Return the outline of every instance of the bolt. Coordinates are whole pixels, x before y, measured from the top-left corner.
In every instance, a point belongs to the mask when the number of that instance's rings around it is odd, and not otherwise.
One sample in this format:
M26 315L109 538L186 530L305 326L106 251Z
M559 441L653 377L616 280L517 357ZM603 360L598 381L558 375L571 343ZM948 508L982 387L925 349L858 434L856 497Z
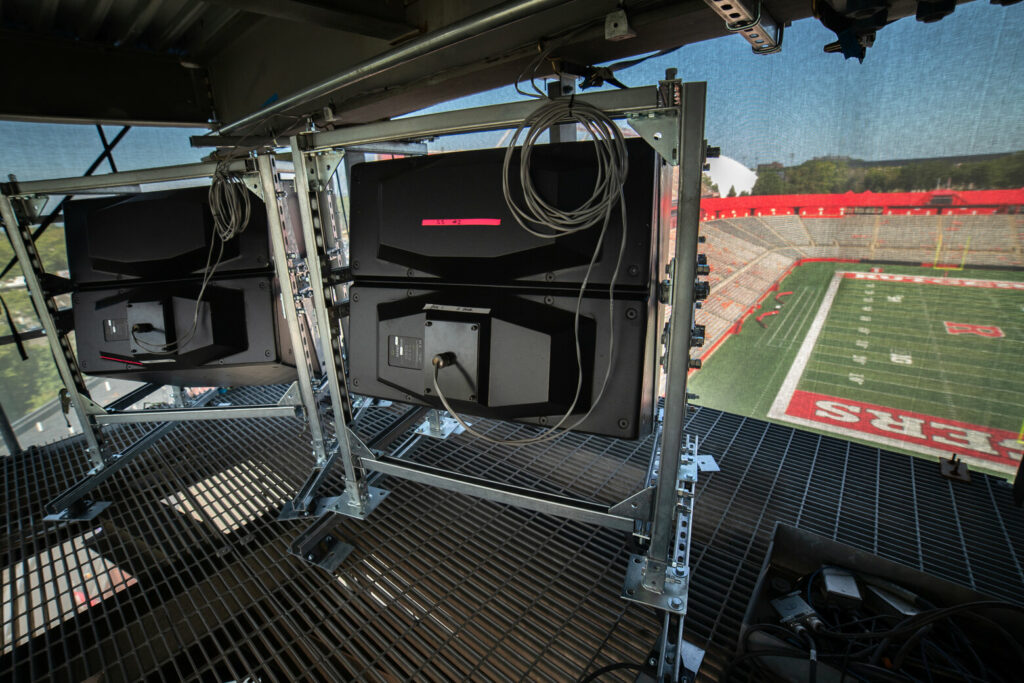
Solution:
M638 266L634 265L630 265L627 270L627 271L629 275L634 277L638 275L639 274L639 270Z
M477 331L479 328L479 326L477 325L472 325L471 327L471 331Z
M353 379L352 382L353 386L358 387L359 385L359 380L357 379Z
M680 609L682 605L681 599L677 598L673 598L670 600L670 604L673 609Z
M312 553L308 553L306 556L307 561L312 562L316 561L315 560L315 555Z

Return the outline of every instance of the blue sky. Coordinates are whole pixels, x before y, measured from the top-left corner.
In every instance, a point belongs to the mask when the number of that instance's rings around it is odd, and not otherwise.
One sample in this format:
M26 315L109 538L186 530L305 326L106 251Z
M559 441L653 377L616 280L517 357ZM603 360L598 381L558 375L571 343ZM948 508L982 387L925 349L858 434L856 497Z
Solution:
M646 85L664 77L666 67L678 67L680 79L708 81L707 138L729 156L751 167L766 162L798 163L817 156L838 155L874 160L1004 152L1024 149L1024 41L1019 40L1024 24L1024 3L1004 8L977 1L959 6L954 14L935 24L922 24L910 16L881 29L863 64L821 51L836 36L813 18L797 22L787 29L781 54L754 55L746 41L735 35L695 44L621 72L620 79L629 86ZM510 86L433 107L430 112L522 98Z
M863 64L821 51L835 36L813 19L799 21L787 30L781 54L754 56L745 40L735 35L691 45L620 73L620 79L629 85L647 85L663 77L666 67L677 67L682 79L708 81L707 138L746 166L767 162L799 163L815 156L840 155L872 160L1002 152L1024 149L1024 43L1019 36L1024 26L1024 3L1002 8L978 0L958 7L955 13L937 24L923 24L907 17L880 31ZM0 122L0 171L27 179L81 174L102 149L93 126ZM114 154L120 170L197 161L204 151L189 148L188 138L196 129L133 128ZM510 86L427 109L433 111L521 99ZM108 137L118 129L110 125Z

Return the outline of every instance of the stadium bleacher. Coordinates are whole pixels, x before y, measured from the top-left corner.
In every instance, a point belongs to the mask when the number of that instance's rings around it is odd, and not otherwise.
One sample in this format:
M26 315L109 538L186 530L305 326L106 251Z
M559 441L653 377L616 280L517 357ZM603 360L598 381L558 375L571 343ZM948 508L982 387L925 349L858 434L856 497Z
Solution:
M711 265L711 295L704 304L701 320L706 327L706 342L699 356L704 356L801 259L846 259L947 265L1024 267L1024 215L1007 206L995 210L990 205L975 213L962 205L953 213L922 215L917 211L895 209L866 214L844 212L843 208L835 209L829 217L800 216L795 208L782 215L765 215L772 208L796 204L797 197L771 196L761 198L766 204L765 209L747 208L749 215L713 218L726 213L714 204L736 200L706 200L701 204L706 217L700 230L705 239L704 250ZM836 196L822 195L822 204L837 204ZM744 198L748 203L759 198Z

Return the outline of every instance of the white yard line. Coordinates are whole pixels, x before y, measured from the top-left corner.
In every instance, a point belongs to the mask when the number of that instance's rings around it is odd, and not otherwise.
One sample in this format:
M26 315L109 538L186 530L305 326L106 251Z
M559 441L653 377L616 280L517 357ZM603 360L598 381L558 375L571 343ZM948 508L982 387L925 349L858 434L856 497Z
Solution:
M833 277L811 325L771 407L768 412L768 418L782 420L792 420L785 413L807 364L838 291L839 286L843 278L843 273L837 272Z

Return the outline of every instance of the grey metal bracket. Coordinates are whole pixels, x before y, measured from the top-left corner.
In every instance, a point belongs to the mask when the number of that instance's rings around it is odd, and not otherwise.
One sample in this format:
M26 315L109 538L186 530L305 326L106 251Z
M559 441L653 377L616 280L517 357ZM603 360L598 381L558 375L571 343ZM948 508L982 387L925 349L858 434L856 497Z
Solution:
M278 401L276 405L285 406L302 406L302 399L297 382L292 382L288 388Z
M466 430L453 418L442 415L441 411L432 409L428 413L427 419L416 429L415 433L419 435L444 440L450 436L463 433Z
M702 454L704 455L696 455L695 458L696 464L700 472L718 472L720 469L713 455Z
M328 513L338 514L357 519L364 520L371 514L389 493L389 491L371 486L367 486L365 499L360 502L354 502L348 489L339 496L319 499L310 516L318 517Z
M631 554L621 598L681 615L686 614L689 579L689 568L678 565L672 566L653 560L642 555Z
M678 108L673 107L629 114L625 117L629 125L653 148L659 153L666 162L673 166L679 165L680 130Z
M260 199L265 201L265 198L260 175L259 173L244 173L242 176L245 187Z
M336 151L335 150L314 153L311 158L316 175L315 182L315 187L310 188L316 191L324 191L327 187L330 179L337 170L344 155L344 151Z
M335 528L336 520L332 517L328 516L320 519L297 537L292 543L289 549L290 553L333 574L336 569L348 556L354 549L352 545L343 542L339 539Z
M635 683L655 683L664 680L664 675L667 671L675 669L676 650L679 649L675 643L667 643L663 650L659 648L653 650L649 653L645 668L637 678ZM686 673L686 677L678 680L696 681L697 677L705 655L705 650L683 639L681 647L682 653L682 668Z
M652 508L655 490L655 486L648 486L609 508L608 513L618 515L627 516L639 521L650 521L652 517Z
M37 223L40 216L50 197L44 196L23 196L11 201L20 220L31 223Z

